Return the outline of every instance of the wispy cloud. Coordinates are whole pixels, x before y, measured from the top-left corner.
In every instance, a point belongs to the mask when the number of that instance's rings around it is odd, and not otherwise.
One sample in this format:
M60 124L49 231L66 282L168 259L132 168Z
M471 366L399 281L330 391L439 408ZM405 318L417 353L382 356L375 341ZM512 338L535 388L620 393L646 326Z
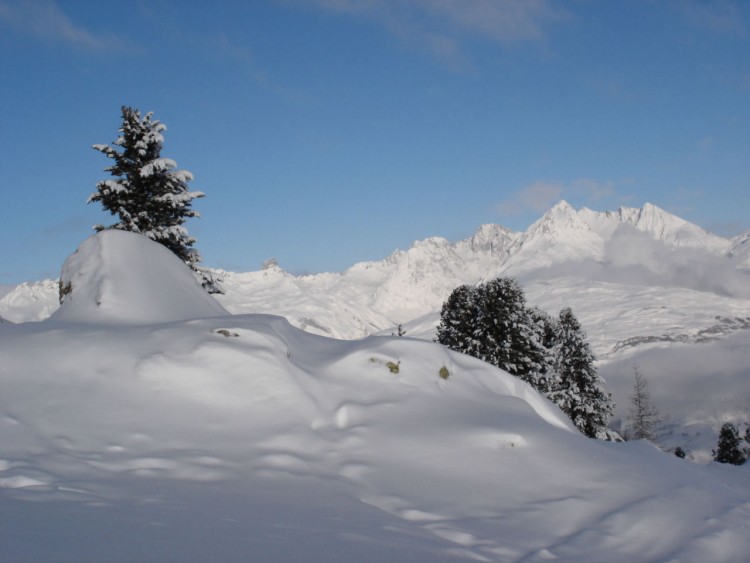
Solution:
M539 42L545 40L550 25L568 19L568 13L548 0L402 0L397 2L392 0L297 0L302 3L344 16L370 20L384 27L403 42L420 48L443 62L454 63L465 58L465 41L472 39L479 39L506 46L528 42Z
M604 199L617 197L616 183L612 181L599 182L588 178L579 178L567 184L557 182L537 181L522 188L497 205L496 210L500 215L509 216L518 215L529 212L542 213L546 211L561 199L570 199L585 205L593 205Z
M93 232L93 228L91 221L79 216L77 217L71 217L63 221L49 225L42 229L38 235L39 239L44 240L70 234L88 233Z
M544 28L550 23L566 19L566 13L546 0L477 0L470 2L463 0L412 0L412 2L426 12L444 21L453 27L471 35L479 35L496 42L508 44L517 42L543 39L546 33Z
M544 212L562 198L563 189L563 185L558 183L540 182L536 182L519 190L508 199L497 204L497 211L502 215L517 215L532 211L538 213Z
M191 35L189 39L192 44L199 44L204 46L203 52L212 52L222 58L233 61L241 66L255 83L288 101L301 102L308 102L308 96L302 91L290 89L277 81L260 63L252 50L232 39L225 32L218 32L217 34L198 37Z
M745 36L747 32L746 22L744 21L742 12L736 2L729 0L681 0L675 4L686 19L696 26L716 34L735 36Z
M52 42L61 43L83 50L95 52L107 52L133 50L132 46L122 39L112 34L99 34L91 31L73 22L63 10L52 0L22 0L13 2L0 0L0 24L36 38Z

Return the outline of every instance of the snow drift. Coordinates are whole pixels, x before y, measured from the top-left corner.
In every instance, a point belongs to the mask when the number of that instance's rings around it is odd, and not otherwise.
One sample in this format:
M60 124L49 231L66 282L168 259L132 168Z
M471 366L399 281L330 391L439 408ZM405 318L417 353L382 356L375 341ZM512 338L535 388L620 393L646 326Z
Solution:
M63 305L51 316L56 321L77 322L154 323L227 314L226 310L201 288L187 266L165 247L139 234L118 230L104 230L85 240L63 265L60 282Z

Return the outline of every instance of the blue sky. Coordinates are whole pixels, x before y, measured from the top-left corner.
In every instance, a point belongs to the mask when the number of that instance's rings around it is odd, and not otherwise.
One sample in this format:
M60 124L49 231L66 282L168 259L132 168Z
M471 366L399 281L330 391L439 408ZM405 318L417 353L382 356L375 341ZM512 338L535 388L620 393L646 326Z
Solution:
M436 235L457 241L489 221L520 231L560 199L601 211L650 202L725 237L750 228L750 2L672 1L335 0L225 1L0 1L0 177L1 285L57 276L62 262L90 232L93 224L112 221L97 204L85 204L108 163L91 145L116 139L122 104L153 112L168 128L162 153L195 175L191 188L207 193L194 207L204 216L187 224L207 265L238 271L256 270L270 256L294 273L342 270L357 261L380 259L418 239Z

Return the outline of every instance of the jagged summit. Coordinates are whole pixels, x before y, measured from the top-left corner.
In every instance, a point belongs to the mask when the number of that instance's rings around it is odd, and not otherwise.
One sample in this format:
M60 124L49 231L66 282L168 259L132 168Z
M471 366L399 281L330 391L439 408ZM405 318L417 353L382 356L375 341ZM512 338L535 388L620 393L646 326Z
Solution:
M469 238L456 243L456 248L460 250L467 249L473 252L485 252L497 255L505 253L514 240L521 234L510 230L498 224L485 224L480 226L474 234Z
M562 199L559 203L554 206L548 211L538 220L530 226L521 238L525 237L528 239L540 236L549 239L557 239L562 236L568 235L573 232L590 230L587 224L582 221L573 207Z

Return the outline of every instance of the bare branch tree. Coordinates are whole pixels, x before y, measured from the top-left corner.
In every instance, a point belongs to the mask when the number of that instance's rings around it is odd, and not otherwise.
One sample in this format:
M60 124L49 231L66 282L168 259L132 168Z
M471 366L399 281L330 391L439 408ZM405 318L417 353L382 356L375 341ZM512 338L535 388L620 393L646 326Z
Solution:
M628 419L629 423L629 428L626 434L627 439L646 439L653 442L656 441L655 428L661 421L661 416L651 402L648 380L639 370L637 364L634 367L634 376L633 391L630 399L631 407Z

